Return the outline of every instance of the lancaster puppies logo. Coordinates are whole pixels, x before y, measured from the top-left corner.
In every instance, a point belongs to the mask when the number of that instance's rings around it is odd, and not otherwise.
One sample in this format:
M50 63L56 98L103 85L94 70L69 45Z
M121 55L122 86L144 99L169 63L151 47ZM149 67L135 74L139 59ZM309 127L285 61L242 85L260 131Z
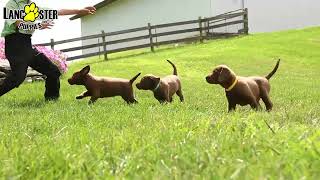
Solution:
M10 9L4 8L4 19L8 19L12 20L23 21L19 24L18 28L21 30L32 30L41 29L42 27L41 23L33 23L37 20L41 20L42 22L46 22L51 20L58 19L58 11L56 10L45 10L39 9L39 8L33 1L31 4L25 5L24 9Z
M35 3L31 3L30 5L26 5L24 9L24 11L26 15L24 17L24 21L26 22L31 21L29 22L34 22L39 15L39 11L38 13L39 8L37 7Z

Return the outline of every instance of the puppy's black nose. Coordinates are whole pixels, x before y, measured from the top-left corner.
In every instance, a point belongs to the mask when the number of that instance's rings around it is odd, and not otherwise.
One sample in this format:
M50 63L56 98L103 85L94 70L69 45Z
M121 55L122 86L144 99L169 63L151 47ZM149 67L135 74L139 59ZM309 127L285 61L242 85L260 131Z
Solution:
M212 77L208 76L204 79L206 79L206 82L211 83L211 78Z
M71 86L72 84L72 80L70 79L68 79L68 82Z

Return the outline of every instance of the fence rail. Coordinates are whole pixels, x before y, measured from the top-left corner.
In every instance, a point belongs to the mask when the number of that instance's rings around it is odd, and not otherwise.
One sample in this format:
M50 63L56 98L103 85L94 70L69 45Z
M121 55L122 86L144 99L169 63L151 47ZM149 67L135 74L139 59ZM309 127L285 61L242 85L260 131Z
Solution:
M88 49L98 47L99 51L76 56L69 57L68 61L84 58L100 55L104 55L104 59L107 60L107 55L113 53L144 48L149 47L153 52L155 46L166 45L176 43L194 41L198 41L203 42L204 39L217 38L211 36L216 36L220 33L209 33L210 30L239 24L243 24L243 28L239 29L237 33L230 33L230 35L241 34L248 34L248 13L247 9L240 9L212 17L204 18L199 17L199 19L195 20L184 21L164 24L152 25L149 22L147 26L112 32L106 32L102 31L98 34L91 35L75 38L57 41L51 40L51 42L38 44L40 46L50 46L53 50L56 45L66 44L72 42L99 39L97 43L72 47L71 48L59 49L63 52L70 52ZM196 37L187 37L170 40L167 40L158 42L156 38L181 34L193 32L200 32ZM108 46L116 44L141 41L142 40L149 40L149 42L137 45L132 45L114 49L108 49ZM117 37L120 35L126 35L130 33L136 33L139 32L146 34L129 37ZM197 26L192 28L180 27L187 25L192 25ZM156 30L162 30L158 34ZM226 35L229 33L221 33L220 34ZM99 50L102 46L103 51ZM172 30L167 30L166 28L170 28ZM106 40L111 38L113 40Z

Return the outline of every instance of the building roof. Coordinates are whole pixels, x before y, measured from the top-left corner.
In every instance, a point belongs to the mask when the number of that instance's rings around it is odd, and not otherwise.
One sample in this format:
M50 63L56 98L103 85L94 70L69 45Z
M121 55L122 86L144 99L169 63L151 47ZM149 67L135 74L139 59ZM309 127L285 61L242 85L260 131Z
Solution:
M98 3L95 5L94 6L96 9L97 10L106 6L118 0L105 0L101 1L100 3ZM73 20L84 17L85 16L87 15L76 15L74 16L73 16L69 19L72 20Z

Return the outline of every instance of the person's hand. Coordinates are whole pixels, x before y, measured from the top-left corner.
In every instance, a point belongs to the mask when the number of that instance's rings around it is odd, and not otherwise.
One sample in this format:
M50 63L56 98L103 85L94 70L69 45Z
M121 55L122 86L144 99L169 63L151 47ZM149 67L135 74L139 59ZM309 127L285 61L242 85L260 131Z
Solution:
M51 28L54 24L54 22L52 21L43 21L42 23L41 21L41 26L40 30L48 29L52 29Z
M78 15L84 15L95 14L96 10L96 8L94 7L85 7L84 9L80 9L78 13Z

